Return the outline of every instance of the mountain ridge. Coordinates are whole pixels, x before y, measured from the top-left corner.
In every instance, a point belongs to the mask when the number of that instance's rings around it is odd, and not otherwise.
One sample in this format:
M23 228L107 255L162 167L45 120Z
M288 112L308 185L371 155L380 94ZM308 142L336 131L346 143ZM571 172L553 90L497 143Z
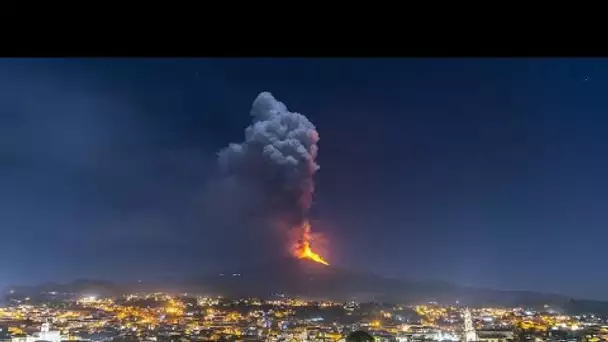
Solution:
M32 286L12 286L13 295L22 294L35 295L52 291L85 295L95 294L102 295L119 295L126 292L155 291L183 292L213 294L235 297L250 296L266 297L273 293L282 293L292 296L299 296L311 299L322 299L395 302L411 304L433 301L444 303L457 303L472 306L524 306L542 309L544 305L550 305L553 310L572 312L593 312L599 314L608 314L608 302L596 300L579 300L563 295L521 290L500 290L462 286L442 281L418 281L380 276L369 272L363 272L318 264L311 261L286 258L274 262L241 268L231 273L216 273L187 277L181 280L119 283L101 280L79 279L67 284L49 283Z

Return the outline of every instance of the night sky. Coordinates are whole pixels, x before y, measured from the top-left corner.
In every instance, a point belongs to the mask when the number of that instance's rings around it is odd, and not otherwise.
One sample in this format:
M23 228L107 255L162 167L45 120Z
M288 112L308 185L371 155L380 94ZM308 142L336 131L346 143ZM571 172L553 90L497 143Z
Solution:
M1 284L27 283L83 277L128 280L215 272L268 261L279 247L268 231L242 224L222 225L208 195L218 177L216 155L228 142L242 142L252 102L261 91L269 91L292 111L304 114L315 124L320 135L313 229L327 235L328 259L335 265L413 279L438 279L469 285L506 289L528 289L608 300L606 260L608 185L608 62L604 60L482 59L347 59L23 60L0 60L0 221L2 247L0 251Z

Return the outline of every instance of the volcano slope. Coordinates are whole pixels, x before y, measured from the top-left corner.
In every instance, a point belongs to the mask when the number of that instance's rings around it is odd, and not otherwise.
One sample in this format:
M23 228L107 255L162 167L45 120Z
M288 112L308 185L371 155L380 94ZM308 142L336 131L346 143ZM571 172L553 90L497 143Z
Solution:
M460 286L442 281L416 281L383 277L372 273L355 271L341 268L332 265L327 266L304 259L286 258L275 262L241 269L231 273L216 274L193 278L188 281L189 288L198 288L210 294L218 294L228 296L254 296L267 297L272 294L280 293L290 296L297 296L310 299L318 299L397 302L402 303L418 303L430 301L453 303L457 300L472 306L482 305L515 306L525 305L530 306L541 306L547 304L560 308L569 308L575 301L566 296L525 291L495 290Z

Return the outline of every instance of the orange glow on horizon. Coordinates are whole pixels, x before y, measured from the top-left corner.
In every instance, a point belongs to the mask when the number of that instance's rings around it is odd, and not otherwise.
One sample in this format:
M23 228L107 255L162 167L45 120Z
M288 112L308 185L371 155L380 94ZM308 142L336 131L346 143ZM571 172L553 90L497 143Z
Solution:
M313 251L311 245L312 235L309 221L303 222L302 230L302 234L300 238L292 247L292 253L296 258L301 259L308 259L313 261L324 265L329 266L329 263L320 255Z

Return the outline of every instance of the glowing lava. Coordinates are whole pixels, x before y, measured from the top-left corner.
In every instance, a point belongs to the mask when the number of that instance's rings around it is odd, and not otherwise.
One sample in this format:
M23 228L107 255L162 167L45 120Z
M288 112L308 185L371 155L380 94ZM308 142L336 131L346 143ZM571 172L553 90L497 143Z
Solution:
M292 253L296 258L303 259L308 259L313 261L324 265L329 266L329 263L320 255L314 252L311 247L311 242L313 238L311 231L310 224L307 220L302 227L302 234L299 240L293 245L292 249Z

